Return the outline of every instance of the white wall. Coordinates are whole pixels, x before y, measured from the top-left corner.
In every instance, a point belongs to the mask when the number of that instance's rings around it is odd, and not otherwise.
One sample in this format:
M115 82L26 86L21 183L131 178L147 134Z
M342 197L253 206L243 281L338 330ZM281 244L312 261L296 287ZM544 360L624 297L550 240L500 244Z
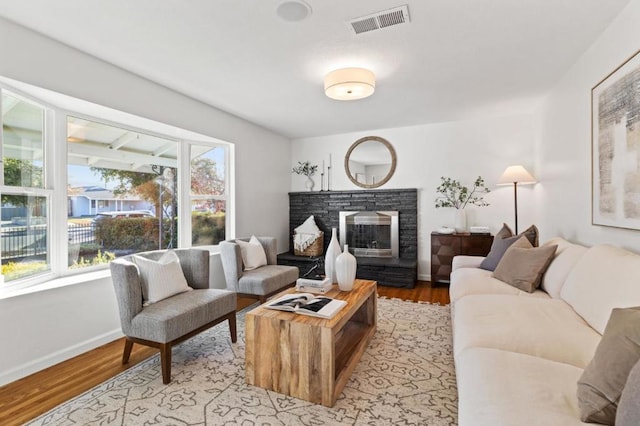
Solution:
M106 63L0 18L0 39L2 43L2 60L0 64L0 75L206 135L235 144L235 227L237 236L248 236L254 233L277 236L280 251L286 251L288 242L288 202L290 155L290 141L286 138ZM3 349L0 353L0 385L112 339L119 333L115 300L109 279L98 279L86 283L0 300L0 343Z
M539 224L542 231L549 235L558 235L587 245L610 243L623 246L636 252L640 251L640 232L592 225L591 218L591 89L640 48L640 1L633 0L629 4L590 48L583 55L565 75L548 96L537 113L540 132L536 139L536 145L538 177L541 182L535 189L537 204L540 208Z
M491 206L482 208L468 207L468 225L488 225L495 233L505 221L513 227L514 216L512 187L496 187L495 183L508 165L523 164L535 175L533 152L534 140L533 115L519 115L488 120L445 123L370 131L294 140L292 146L292 167L298 162L308 160L322 168L322 160L327 166L330 153L333 167L331 190L349 190L360 189L348 180L344 167L344 156L353 142L364 136L379 136L388 140L397 152L397 167L394 176L381 189L406 188L418 188L418 247L419 275L421 279L428 279L430 274L430 233L442 225L453 226L454 209L438 209L434 208L435 190L442 176L458 179L464 184L471 185L478 175L482 175L492 192L485 197ZM533 188L523 186L519 191L519 225L521 230L534 222L533 204ZM291 187L293 191L304 191L305 177L292 174ZM315 190L321 189L319 172L314 178L316 182Z

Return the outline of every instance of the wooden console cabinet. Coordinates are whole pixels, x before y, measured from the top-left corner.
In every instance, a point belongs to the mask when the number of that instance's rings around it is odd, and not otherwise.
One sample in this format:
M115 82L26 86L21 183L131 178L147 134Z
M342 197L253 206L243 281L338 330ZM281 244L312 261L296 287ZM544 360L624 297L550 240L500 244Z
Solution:
M493 240L493 235L469 234L441 234L436 232L432 232L431 237L431 281L433 284L438 283L449 283L453 256L459 255L470 255L485 256L489 253Z

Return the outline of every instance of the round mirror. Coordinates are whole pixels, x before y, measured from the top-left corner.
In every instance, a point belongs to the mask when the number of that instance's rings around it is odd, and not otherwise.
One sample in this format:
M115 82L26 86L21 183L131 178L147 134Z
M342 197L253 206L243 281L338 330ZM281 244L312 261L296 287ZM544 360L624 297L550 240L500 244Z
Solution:
M384 138L373 136L367 136L356 141L349 149L345 157L345 170L348 177L355 185L365 188L376 188L381 186L387 182L392 176L396 167L396 154L394 149L390 143Z

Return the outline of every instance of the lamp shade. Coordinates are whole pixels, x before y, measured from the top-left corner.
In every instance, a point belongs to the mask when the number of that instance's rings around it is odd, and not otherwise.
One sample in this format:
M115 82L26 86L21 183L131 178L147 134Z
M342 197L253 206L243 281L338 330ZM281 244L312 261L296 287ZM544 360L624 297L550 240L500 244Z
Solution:
M373 94L375 90L375 77L372 71L362 68L341 68L333 71L327 74L324 80L324 87L325 93L329 98L337 100L354 100L364 98Z
M531 184L535 184L536 182L535 178L521 165L515 165L513 166L509 166L504 172L497 183L497 185L511 185L515 183L522 185Z

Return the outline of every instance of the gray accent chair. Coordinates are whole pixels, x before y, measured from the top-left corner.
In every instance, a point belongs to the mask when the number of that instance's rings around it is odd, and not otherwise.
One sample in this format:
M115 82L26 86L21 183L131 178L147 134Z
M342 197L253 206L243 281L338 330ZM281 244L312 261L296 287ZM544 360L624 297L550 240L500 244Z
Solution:
M299 271L297 267L277 265L277 240L273 237L257 237L264 248L267 260L267 265L248 271L244 271L240 246L233 240L224 241L219 244L221 260L226 280L227 289L235 292L240 296L256 298L262 303L266 302L267 298L287 287L294 285L299 276ZM240 241L249 241L249 238L241 238Z
M132 256L118 258L110 263L111 274L119 309L121 325L126 338L122 362L127 364L134 342L160 349L163 383L168 384L171 379L171 351L173 346L223 321L228 319L232 343L237 341L236 320L237 297L234 292L209 288L209 251L194 249L175 249L187 282L194 290L181 293L147 306L143 306L143 297L139 270ZM166 250L136 253L151 260L158 260Z

